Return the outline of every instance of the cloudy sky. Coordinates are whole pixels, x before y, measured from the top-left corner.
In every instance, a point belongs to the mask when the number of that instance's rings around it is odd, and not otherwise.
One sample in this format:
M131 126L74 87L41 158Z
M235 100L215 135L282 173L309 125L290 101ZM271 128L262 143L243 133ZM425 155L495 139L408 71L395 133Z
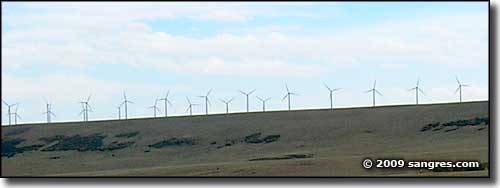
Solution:
M245 110L245 98L237 91L257 89L250 99L252 112L261 110L261 105L255 97L272 97L266 108L270 110L282 110L287 108L286 100L282 101L286 84L299 95L292 98L292 109L325 108L329 106L328 92L322 84L326 83L333 88L342 88L335 96L335 107L371 106L371 95L365 93L377 79L377 88L383 95L376 98L379 105L414 103L414 93L409 91L419 77L425 94L420 97L421 103L457 102L455 75L471 86L464 89L464 100L488 100L488 2L464 2L460 3L436 2L369 2L263 3L199 3L136 2L108 3L2 2L2 99L10 103L19 102L20 123L45 121L44 110L44 98L53 103L53 110L56 114L55 121L80 121L81 106L77 103L92 94L91 105L95 111L89 115L91 120L117 118L117 111L114 105L121 103L123 91L135 104L129 105L129 115L133 117L152 116L152 110L147 108L154 104L155 98L161 97L170 89L172 105L169 109L171 115L185 115L187 106L186 96L199 105L205 101L198 97L212 88L210 113L225 112L225 105L218 100L236 97L229 110L236 112ZM7 107L2 104L2 124L8 124ZM194 114L204 113L204 106L194 106ZM158 105L163 114L163 105Z

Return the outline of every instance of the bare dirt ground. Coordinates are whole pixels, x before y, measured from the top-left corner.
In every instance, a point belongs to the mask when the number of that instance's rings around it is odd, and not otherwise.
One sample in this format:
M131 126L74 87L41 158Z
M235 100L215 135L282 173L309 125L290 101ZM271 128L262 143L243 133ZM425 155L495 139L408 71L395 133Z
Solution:
M489 130L488 101L456 104L448 104L395 106L326 110L311 110L182 117L178 117L89 122L21 125L2 128L2 146L1 171L3 176L488 176L489 170L449 172L435 172L427 170L409 169L363 169L361 163L364 158L369 157L373 159L382 158L413 160L445 160L449 161L466 160L489 162L488 153Z

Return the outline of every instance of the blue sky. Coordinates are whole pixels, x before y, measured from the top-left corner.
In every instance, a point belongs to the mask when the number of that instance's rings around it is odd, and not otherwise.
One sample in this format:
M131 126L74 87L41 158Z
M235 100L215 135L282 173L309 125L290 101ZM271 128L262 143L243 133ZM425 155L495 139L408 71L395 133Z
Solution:
M2 2L2 99L10 103L19 102L20 122L44 122L44 97L53 103L54 121L75 121L81 119L79 101L92 94L91 104L95 111L89 115L91 120L116 118L117 113L113 106L120 103L123 91L136 103L130 106L129 113L132 117L152 117L152 110L146 108L153 105L155 99L170 89L172 105L169 110L170 115L186 115L186 96L196 103L204 102L198 97L212 88L210 113L223 113L225 106L218 99L236 97L229 109L233 112L245 111L245 97L236 90L257 90L251 97L251 111L258 111L262 106L255 97L272 97L266 108L270 110L285 110L288 104L281 100L285 92L285 83L300 96L292 98L292 109L325 108L329 106L328 92L322 83L343 89L335 95L335 107L371 106L371 95L363 93L377 80L377 88L384 95L377 98L377 104L384 105L414 103L414 93L408 91L420 77L425 94L419 98L422 104L457 101L455 76L472 87L464 88L464 101L488 100L488 2L313 2L309 3L277 2L200 3L134 2L110 3ZM2 125L7 123L7 107L2 105ZM194 114L204 113L203 106L195 106Z

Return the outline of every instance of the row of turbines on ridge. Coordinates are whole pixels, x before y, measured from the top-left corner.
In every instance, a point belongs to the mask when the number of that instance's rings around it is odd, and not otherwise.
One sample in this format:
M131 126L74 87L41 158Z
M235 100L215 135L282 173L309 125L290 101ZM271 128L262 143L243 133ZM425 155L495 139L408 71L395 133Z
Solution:
M157 117L157 112L161 112L157 105L159 101L164 101L164 107L165 117L168 117L168 106L173 104L168 98L170 93L169 90L163 98L157 98L152 106L149 106L148 109L152 109L154 117ZM17 124L18 119L22 117L17 113L19 105L19 103L10 104L3 100L1 101L8 107L8 117L9 125L12 125L12 117L14 117L14 124ZM134 102L127 99L125 92L123 94L123 100L119 105L115 105L115 107L118 111L118 119L122 119L122 108L124 108L124 118L128 120L128 104L134 104ZM90 104L91 94L84 100L79 102L83 110L78 114L83 117L83 121L89 121L89 112L93 112ZM46 111L41 114L46 114L47 123L51 123L51 118L57 116L52 110L52 103L47 102L44 98L46 105ZM371 89L364 92L365 93L372 93L372 103L374 107L376 104L376 95L382 96L382 93L376 89L376 80L375 80ZM298 94L290 91L287 84L285 84L286 93L282 100L287 99L289 112L291 109L291 96L297 96ZM409 91L415 91L416 103L419 104L419 94L425 94L419 85L420 79L418 79L415 87L409 89ZM205 103L205 114L209 114L208 107L211 103L209 96L213 90L211 88L205 95L197 96L204 99ZM342 89L340 88L331 88L326 84L324 84L325 88L329 90L330 108L333 109L333 93ZM459 92L459 101L462 102L462 87L468 87L469 85L461 83L457 77L456 79L458 86L454 93ZM237 90L246 97L246 112L249 112L249 96L257 90L255 89L247 92ZM193 106L200 105L198 104L192 103L188 96L186 98L188 105L186 112L189 112L190 117L193 113ZM262 102L262 111L266 112L266 102L270 100L272 97L262 98L257 96L256 98ZM225 100L223 99L218 99L225 104L226 114L229 114L229 104L235 99L233 98ZM11 110L15 105L15 110Z

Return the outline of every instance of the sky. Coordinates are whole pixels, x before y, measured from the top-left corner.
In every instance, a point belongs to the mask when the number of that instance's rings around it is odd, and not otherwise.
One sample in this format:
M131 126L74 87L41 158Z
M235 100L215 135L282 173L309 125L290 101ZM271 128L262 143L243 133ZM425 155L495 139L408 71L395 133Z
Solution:
M18 103L19 123L46 122L45 101L52 102L53 121L81 121L83 117L78 115L82 108L79 102L91 95L90 104L93 110L89 115L90 120L116 119L118 115L117 105L121 104L124 91L133 103L128 105L129 118L153 117L153 110L148 107L170 90L169 116L186 116L187 98L198 105L193 107L193 114L205 113L204 99L199 97L211 89L209 113L225 113L225 105L220 100L234 98L229 110L234 113L246 111L245 96L237 91L257 90L250 96L250 111L262 111L262 104L256 97L271 98L266 104L266 110L287 110L287 100L282 100L286 92L285 85L299 95L291 97L292 109L329 108L329 91L324 87L343 88L334 94L334 106L338 108L370 106L372 102L371 94L363 92L372 88L374 80L378 81L376 87L383 95L376 98L377 105L415 104L415 93L409 91L420 78L420 87L425 93L419 96L420 103L458 102L456 77L469 86L463 89L463 101L488 100L488 2L205 2L2 2L2 61L1 65L2 99L10 104ZM8 124L7 106L2 104L2 125ZM164 104L158 101L159 114L164 114Z

